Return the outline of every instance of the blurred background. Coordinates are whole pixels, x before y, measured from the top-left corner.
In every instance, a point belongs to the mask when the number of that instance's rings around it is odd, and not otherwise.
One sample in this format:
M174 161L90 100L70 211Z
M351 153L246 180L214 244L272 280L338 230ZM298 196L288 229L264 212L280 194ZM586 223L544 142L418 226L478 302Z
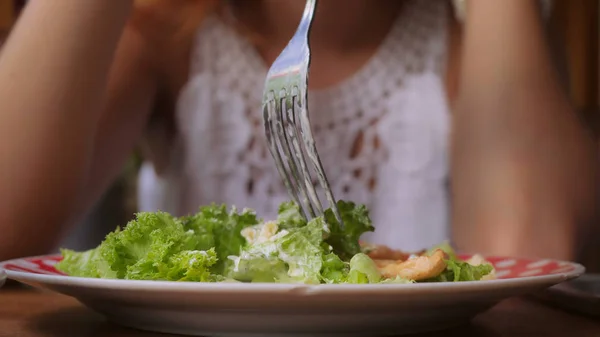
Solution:
M563 80L574 105L598 137L600 133L600 86L599 47L600 27L599 23L600 9L600 0L554 0L548 25L552 38L551 42L557 51L557 59ZM138 155L134 154L124 169L121 176L85 220L60 246L76 249L86 249L97 245L105 234L128 221L136 210L136 182L140 161ZM27 0L0 0L0 47L25 4ZM590 247L580 259L590 270L600 270L600 235L586 237L585 246ZM600 222L596 226L600 232Z

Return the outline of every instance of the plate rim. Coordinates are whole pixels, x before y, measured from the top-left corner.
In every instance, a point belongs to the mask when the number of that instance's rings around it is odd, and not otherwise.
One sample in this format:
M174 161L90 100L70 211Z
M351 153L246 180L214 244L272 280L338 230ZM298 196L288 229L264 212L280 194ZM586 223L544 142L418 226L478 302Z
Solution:
M509 288L521 286L550 285L558 284L579 277L585 273L585 267L579 263L554 259L538 259L530 258L526 260L547 260L572 265L574 269L567 272L537 276L528 276L516 278L475 281L398 284L372 284L368 285L354 284L324 284L314 285L298 283L252 283L222 282L216 283L139 280L107 279L76 277L65 275L39 274L28 272L5 270L7 278L16 281L38 283L42 285L76 287L80 288L143 291L214 293L293 293L304 296L342 293L347 294L348 292L365 294L390 293L401 293L408 292L412 293L429 292L437 290L450 291L485 291L489 289ZM48 258L60 256L55 254L43 255L19 258L0 262L0 280L3 267L7 264L22 260ZM493 256L497 258L520 259L515 257Z

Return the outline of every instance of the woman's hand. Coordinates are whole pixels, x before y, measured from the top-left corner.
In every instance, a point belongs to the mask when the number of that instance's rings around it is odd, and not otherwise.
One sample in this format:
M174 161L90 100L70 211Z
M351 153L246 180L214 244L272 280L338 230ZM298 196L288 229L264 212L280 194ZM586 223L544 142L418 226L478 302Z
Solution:
M479 0L468 2L468 6L460 70L457 101L454 108L454 131L452 145L453 221L455 241L462 250L499 254L552 257L574 259L576 226L582 221L589 220L595 207L597 172L594 140L570 105L566 95L558 81L545 38L538 2L534 0Z

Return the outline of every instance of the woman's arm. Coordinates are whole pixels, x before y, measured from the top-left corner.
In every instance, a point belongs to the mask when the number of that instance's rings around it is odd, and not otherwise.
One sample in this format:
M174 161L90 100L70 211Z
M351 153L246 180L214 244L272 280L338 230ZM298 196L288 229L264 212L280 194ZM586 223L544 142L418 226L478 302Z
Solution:
M154 95L156 83L143 56L146 51L143 41L132 29L124 29L131 10L132 1L78 0L55 0L51 1L32 1L25 10L0 55L0 259L45 252L53 246L62 233L66 221L80 205L89 204L91 199L98 196L111 178L116 175L140 134Z
M545 39L537 0L478 0L469 2L459 76L458 95L454 110L452 149L453 224L455 243L463 250L497 254L554 257L568 259L574 258L576 226L591 217L595 203L597 174L595 144L591 135L570 105L565 93L558 82Z

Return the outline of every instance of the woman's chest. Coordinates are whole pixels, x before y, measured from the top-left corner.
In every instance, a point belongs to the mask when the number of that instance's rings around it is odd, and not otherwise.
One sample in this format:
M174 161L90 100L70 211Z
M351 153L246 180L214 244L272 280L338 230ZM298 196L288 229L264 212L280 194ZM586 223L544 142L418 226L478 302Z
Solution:
M432 35L432 39L421 43L417 48L397 26L373 58L347 80L333 88L309 92L309 113L317 147L336 198L367 204L373 211L374 220L381 222L397 221L426 223L433 227L443 225L445 217L445 183L447 175L447 148L450 123L444 67L446 35ZM268 151L262 120L262 91L266 69L251 47L237 36L215 24L204 32L190 54L189 75L169 82L183 84L174 103L173 116L177 130L176 143L179 158L171 171L181 183L181 198L192 208L205 203L222 202L251 207L268 217L275 214L279 203L289 198Z

